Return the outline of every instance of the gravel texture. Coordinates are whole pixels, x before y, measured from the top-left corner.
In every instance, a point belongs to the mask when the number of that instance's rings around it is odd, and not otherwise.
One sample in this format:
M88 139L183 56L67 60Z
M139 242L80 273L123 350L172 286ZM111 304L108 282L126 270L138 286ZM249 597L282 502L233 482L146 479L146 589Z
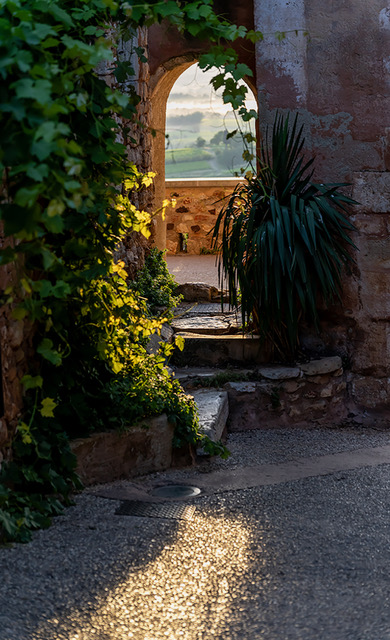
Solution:
M76 505L54 520L52 528L35 534L31 543L0 549L0 640L390 640L390 465L383 465L275 485L196 498L196 512L191 522L114 515L119 502L84 493L76 497ZM275 431L234 434L228 441L236 459L226 464L254 464L285 461L291 459L389 443L385 433L303 432Z

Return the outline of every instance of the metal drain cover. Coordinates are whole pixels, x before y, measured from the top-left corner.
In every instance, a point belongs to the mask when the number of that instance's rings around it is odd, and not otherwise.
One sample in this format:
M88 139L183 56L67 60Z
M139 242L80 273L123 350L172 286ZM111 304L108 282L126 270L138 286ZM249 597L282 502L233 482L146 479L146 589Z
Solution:
M167 485L155 488L151 493L154 497L180 499L194 497L200 494L202 492L199 488L187 485Z
M134 501L124 501L116 511L116 515L129 516L156 518L165 518L181 520L190 520L193 516L196 508L192 506L180 504L162 504Z

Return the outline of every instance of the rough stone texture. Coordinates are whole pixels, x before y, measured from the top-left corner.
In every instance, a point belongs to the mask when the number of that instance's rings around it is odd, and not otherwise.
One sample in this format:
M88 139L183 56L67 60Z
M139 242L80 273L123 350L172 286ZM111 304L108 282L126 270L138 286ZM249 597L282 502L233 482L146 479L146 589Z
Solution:
M11 452L10 445L20 417L23 405L23 390L20 380L27 372L27 367L33 356L32 347L33 329L26 320L18 320L12 317L13 306L5 305L0 308L0 458L8 458ZM18 265L11 263L0 267L0 294L8 287L15 284L18 280ZM12 239L2 236L2 226L0 221L0 250L12 243Z
M263 428L298 425L302 427L317 424L339 423L347 416L347 384L344 376L341 377L337 369L334 374L317 378L314 383L312 376L303 374L303 364L301 369L297 368L298 374L302 376L295 380L289 380L284 368L280 367L280 376L264 382L229 382L224 385L229 394L229 404L230 408L228 425L229 431L238 431Z
M340 356L335 356L333 357L323 358L319 360L314 360L308 363L300 365L300 368L303 373L308 376L316 376L334 372L338 370L342 367L342 362Z
M98 483L108 482L117 479L131 477L169 468L172 460L172 442L174 427L168 421L166 415L145 419L140 425L133 427L128 432L121 434L111 432L95 434L87 438L74 440L71 445L73 451L77 458L77 471L83 483L87 486Z
M179 315L182 311L189 318L194 316L198 317L207 316L226 316L237 317L237 314L235 312L229 311L226 305L222 309L220 303L199 303L196 305L187 305L186 307L183 305L178 305L177 312Z
M357 394L355 399L364 407L390 407L390 395L386 392L390 358L389 319L390 315L390 244L389 240L390 220L390 106L388 53L390 45L390 9L380 0L358 0L353 3L324 3L320 0L297 0L287 3L282 0L255 0L255 25L266 34L256 51L260 124L262 130L273 121L276 110L298 112L305 126L306 146L309 153L316 156L315 178L322 182L347 182L353 185L345 190L360 204L352 210L352 219L360 232L352 237L359 250L354 255L356 262L351 274L343 274L344 291L342 305L331 308L324 318L321 337L324 346L349 359L352 371L357 377L351 391ZM275 30L287 34L282 43L273 37ZM360 384L361 376L367 380L367 385ZM311 35L310 39L303 36L305 30ZM302 30L297 36L294 29Z
M140 62L134 48L139 47L143 49L147 58L148 54L148 32L146 28L139 28L137 32L128 40L119 39L118 44L114 51L114 57L122 61L130 61L135 71L135 77L128 80L121 84L117 82L111 71L113 64L104 64L99 67L98 72L108 85L125 93L135 88L140 100L137 106L136 124L132 121L120 119L119 123L121 127L118 140L126 145L127 149L128 160L135 165L140 172L145 173L152 171L152 149L153 145L151 127L151 100L149 83L150 75L148 62ZM131 231L119 244L115 253L115 259L123 261L129 277L133 278L144 263L145 257L150 249L154 234L155 222L150 226L151 236L148 240L140 233ZM134 191L128 194L131 201L138 209L152 212L154 208L154 190L152 186Z
M282 367L277 365L273 365L275 366L262 367L258 369L258 374L267 379L272 380L284 380L292 378L297 378L300 374L300 369L297 367Z
M181 241L180 234L187 233L187 254L199 254L203 251L211 251L211 232L219 213L226 201L224 199L231 194L238 181L237 179L210 179L166 180L166 198L176 197L176 207L167 209L166 216L167 228L166 247L169 253L174 254L181 252Z
M172 327L176 332L181 331L193 333L221 335L234 332L238 330L238 326L234 315L229 316L224 316L220 317L216 316L204 316L180 318L172 322Z
M263 363L268 361L269 354L264 349L258 336L246 336L241 334L233 335L219 335L221 336L195 334L180 332L179 334L185 338L184 350L180 353L177 349L172 356L172 362L178 366L196 366L200 364L215 366L223 366L227 364L244 364Z
M353 397L357 404L366 407L373 409L387 404L389 393L390 392L388 379L377 379L371 376L360 376L356 375L352 377L351 384L351 392ZM387 413L389 423L390 425L390 420L389 413Z
M191 283L181 284L177 287L175 291L175 295L182 295L184 301L204 301L209 302L218 295L218 289L214 286L203 283Z
M192 394L195 400L198 409L200 430L212 440L217 441L221 440L222 435L225 429L229 411L228 395L226 391L201 389L193 392Z

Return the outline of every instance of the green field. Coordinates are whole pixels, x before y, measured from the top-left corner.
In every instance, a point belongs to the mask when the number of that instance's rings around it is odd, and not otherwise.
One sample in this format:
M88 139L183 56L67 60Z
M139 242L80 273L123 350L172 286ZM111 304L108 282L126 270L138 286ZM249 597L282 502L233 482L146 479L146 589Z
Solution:
M202 149L194 148L172 149L167 148L166 152L166 156L165 161L167 165L182 163L192 163L196 161L208 160L213 156L206 151Z
M211 142L218 132L228 132L237 128L237 123L233 116L222 116L218 114L205 112L196 123L191 115L174 117L170 116L167 120L167 133L169 137L169 142L166 152L166 178L213 177L232 177L246 166L242 158L242 154L244 150L244 145L240 135L236 135L234 138L222 140L217 144ZM196 143L200 137L204 140L204 146L199 148Z
M166 178L175 178L206 177L213 177L209 175L211 174L212 169L207 160L202 161L184 162L180 162L176 164L172 164L166 165Z

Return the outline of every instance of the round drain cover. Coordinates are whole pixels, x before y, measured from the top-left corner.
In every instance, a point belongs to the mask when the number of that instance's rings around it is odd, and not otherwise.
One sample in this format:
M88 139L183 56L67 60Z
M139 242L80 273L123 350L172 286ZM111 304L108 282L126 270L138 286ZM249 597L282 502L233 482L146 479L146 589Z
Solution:
M168 485L164 486L158 487L152 491L152 495L157 497L168 498L188 498L196 496L200 494L201 490L196 487L185 485Z

